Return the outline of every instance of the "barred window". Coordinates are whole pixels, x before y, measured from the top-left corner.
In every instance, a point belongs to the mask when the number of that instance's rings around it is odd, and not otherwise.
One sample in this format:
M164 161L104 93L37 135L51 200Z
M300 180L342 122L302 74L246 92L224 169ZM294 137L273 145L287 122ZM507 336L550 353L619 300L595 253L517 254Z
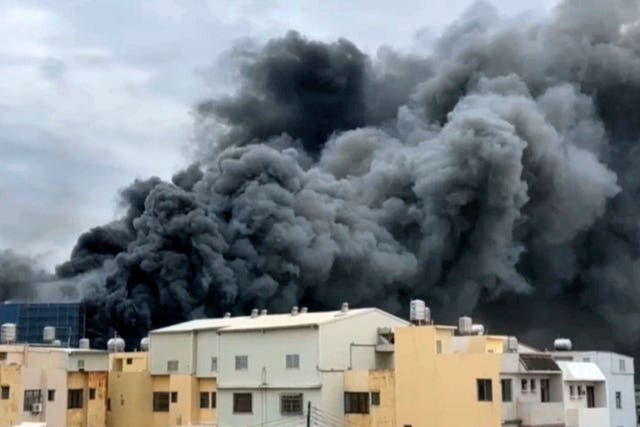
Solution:
M83 408L83 389L68 389L68 409L79 409Z
M211 357L211 361L210 370L213 372L217 372L218 370L218 361L217 357Z
M24 390L24 400L23 411L31 411L32 404L37 403L42 403L42 395L41 390Z
M174 372L178 371L178 361L176 360L171 360L167 361L167 371L170 372Z
M477 385L478 401L492 401L492 381L489 379L477 379Z
M247 370L248 368L248 356L244 355L237 355L239 356L235 356L235 370Z
M380 392L376 392L371 392L371 405L374 406L379 406L380 404Z
M210 396L209 392L200 392L200 408L203 409L208 409L210 406L210 402L209 398Z
M233 413L252 413L252 393L233 393Z
M169 412L169 392L153 392L153 412Z
M286 369L299 369L300 367L300 358L299 354L287 354L286 357Z
M297 393L295 394L285 394L281 395L281 415L302 415L303 411L303 393Z
M344 392L344 412L348 414L356 414L354 413L369 414L369 393L365 392Z

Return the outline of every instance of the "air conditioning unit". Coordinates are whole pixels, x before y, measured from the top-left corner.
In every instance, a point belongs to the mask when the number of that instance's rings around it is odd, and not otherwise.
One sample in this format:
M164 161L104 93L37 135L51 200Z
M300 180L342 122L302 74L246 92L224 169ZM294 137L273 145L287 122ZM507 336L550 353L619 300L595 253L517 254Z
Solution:
M41 403L33 403L31 406L31 413L34 414L39 414L42 412L43 408L43 404Z

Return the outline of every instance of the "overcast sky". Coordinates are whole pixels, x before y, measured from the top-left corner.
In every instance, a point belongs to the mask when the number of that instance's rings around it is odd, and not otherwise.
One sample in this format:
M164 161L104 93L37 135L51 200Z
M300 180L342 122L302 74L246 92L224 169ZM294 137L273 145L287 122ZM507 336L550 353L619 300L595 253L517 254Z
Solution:
M192 131L191 106L197 101L232 88L231 77L219 59L235 40L247 37L264 40L294 29L309 37L329 41L345 36L373 56L380 45L389 45L403 51L419 50L470 5L473 0L407 0L227 1L166 0L146 1L122 0L14 1L0 0L0 248L40 257L47 269L67 258L79 233L117 217L117 191L137 177L159 176L168 179L177 169L189 163L189 143ZM505 15L547 13L557 0L496 0L492 1Z

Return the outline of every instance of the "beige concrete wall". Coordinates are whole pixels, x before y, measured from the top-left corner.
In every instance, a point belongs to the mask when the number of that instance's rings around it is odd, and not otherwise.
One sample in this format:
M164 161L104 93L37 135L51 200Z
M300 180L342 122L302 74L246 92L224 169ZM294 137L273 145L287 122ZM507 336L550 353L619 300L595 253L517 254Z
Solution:
M16 365L0 365L0 385L6 385L10 387L9 399L0 400L0 427L10 427L21 422L22 405L21 367Z
M496 427L501 426L500 369L500 353L470 353L436 354L434 343L438 335L435 327L431 326L397 328L395 334L396 368L396 421L399 426L410 425L414 427L467 427L471 426ZM493 400L489 402L478 402L476 379L491 379ZM469 345L476 350L483 345L474 339ZM488 343L485 347L495 351L499 350L494 343Z
M109 371L124 372L141 372L148 371L148 364L149 354L146 352L124 352L120 353L113 353L109 354Z
M64 395L65 406L68 408L68 390L73 389L83 389L83 403L82 408L75 409L67 409L66 420L66 427L87 427L86 423L86 419L88 396L88 383L86 374L77 372L72 372L67 374L67 390L62 390L62 394Z
M67 404L67 372L63 369L52 369L46 371L46 384L44 384L43 395L45 415L45 419L48 425L62 425L66 422ZM48 390L54 390L53 400L49 402L47 394Z
M88 389L86 392L87 398L86 423L87 427L106 427L106 408L108 377L108 372L86 372ZM90 389L95 389L95 398L90 400L89 391Z
M108 398L110 401L110 411L107 412L107 426L111 427L134 426L153 426L152 398L152 380L148 371L130 372L121 372L109 371L108 394Z
M168 375L157 376L153 375L152 378L152 391L154 392L158 391L167 392L171 392L170 385L170 379ZM170 426L170 412L152 412L152 427L166 427ZM153 400L150 400L151 405Z
M209 393L209 398L211 398L211 392L217 392L216 382L215 378L202 378L198 380L198 393L195 397L197 404L198 404L197 421L203 423L213 423L217 421L217 403L215 408L199 408L199 392L205 392Z
M354 427L393 427L396 425L395 420L395 376L394 371L387 370L381 371L357 370L359 371L346 371L344 377L344 392L376 392L380 393L380 405L374 405L370 404L370 414L345 414L345 424Z

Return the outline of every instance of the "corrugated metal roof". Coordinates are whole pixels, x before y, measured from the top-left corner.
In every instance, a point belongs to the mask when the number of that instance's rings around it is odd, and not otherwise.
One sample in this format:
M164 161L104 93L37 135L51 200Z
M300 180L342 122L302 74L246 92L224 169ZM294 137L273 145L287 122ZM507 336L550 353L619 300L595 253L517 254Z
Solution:
M297 328L306 326L319 325L350 318L366 313L374 312L378 312L406 324L410 323L381 310L374 308L361 308L359 309L350 309L345 312L339 310L335 311L313 312L300 313L296 315L287 314L274 314L260 315L253 318L249 316L209 319L199 319L181 323L167 327L158 329L151 331L152 334L162 333L185 332L198 330L215 329L224 332L243 331L265 329Z
M591 362L568 362L558 361L557 364L563 374L563 379L566 381L605 381L605 376L597 365Z
M553 359L549 355L543 354L528 354L520 354L520 361L527 371L560 371L559 367Z

